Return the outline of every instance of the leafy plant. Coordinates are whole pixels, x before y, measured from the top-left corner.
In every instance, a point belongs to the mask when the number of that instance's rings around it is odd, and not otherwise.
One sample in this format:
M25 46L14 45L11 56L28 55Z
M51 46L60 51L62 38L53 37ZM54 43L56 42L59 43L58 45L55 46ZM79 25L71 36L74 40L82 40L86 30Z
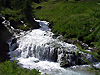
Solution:
M41 73L35 69L30 70L25 68L21 68L17 63L19 62L16 61L5 61L4 63L0 63L0 75L40 75Z

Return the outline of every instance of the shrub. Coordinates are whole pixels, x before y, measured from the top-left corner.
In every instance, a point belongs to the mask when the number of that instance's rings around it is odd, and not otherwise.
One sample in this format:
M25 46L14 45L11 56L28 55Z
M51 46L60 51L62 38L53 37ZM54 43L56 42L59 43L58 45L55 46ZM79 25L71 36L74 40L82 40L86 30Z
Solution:
M17 63L19 62L16 61L5 61L4 63L0 63L0 75L40 75L41 73L35 69L30 70L25 68L21 68Z

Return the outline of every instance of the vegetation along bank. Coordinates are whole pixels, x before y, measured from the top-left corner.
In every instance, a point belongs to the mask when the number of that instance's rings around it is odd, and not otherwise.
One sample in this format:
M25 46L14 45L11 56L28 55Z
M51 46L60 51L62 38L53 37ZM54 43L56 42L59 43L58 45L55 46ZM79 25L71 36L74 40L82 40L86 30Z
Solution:
M100 37L99 39L100 35L100 5L99 1L71 1L59 0L61 1L55 0L50 0L47 2L42 2L38 4L34 3L35 7L34 6L35 10L35 16L37 19L46 20L50 22L50 27L52 28L52 32L54 32L56 36L57 35L63 35L64 37L64 41L68 41L69 39L69 42L73 42L73 41L78 40L83 42L87 44L92 47L95 47L95 49L98 53L100 49ZM71 39L72 41L70 41Z
M93 52L97 52L97 54L100 54L100 33L100 2L98 1L76 1L68 0L70 1L64 0L27 0L20 0L22 1L16 0L1 0L0 3L0 15L4 16L9 22L10 20L11 25L15 28L24 29L22 30L27 30L37 28L39 28L38 22L37 24L33 19L33 17L36 17L37 19L46 20L50 22L50 27L52 28L52 32L56 33L55 34L55 36L62 35L63 35L64 41L72 43L74 40L74 42L76 45L78 42L75 43L75 41L79 40L80 41L84 42L90 46L94 48ZM11 36L12 34L9 33L5 28L2 23L2 19L0 16L0 51L2 52L0 55L0 62L4 61L8 59L7 53L9 50L9 48L6 42ZM27 71L28 72L29 72L29 75L32 73L30 72L28 71L30 70L19 68L18 69L18 64L17 66L16 62L7 61L3 64L4 63L0 63L0 74L3 75L5 72L5 75L9 74L13 74L14 75L14 73L19 74L25 75ZM35 70L36 71L32 71L37 74L36 75L40 74L39 72ZM25 27L21 22L21 21L25 21L23 22L27 25ZM94 56L98 57L96 55L96 54ZM5 53L6 50L6 55ZM3 56L4 55L6 56ZM2 57L4 58L1 58ZM10 65L7 65L8 64ZM6 66L3 66L4 65Z

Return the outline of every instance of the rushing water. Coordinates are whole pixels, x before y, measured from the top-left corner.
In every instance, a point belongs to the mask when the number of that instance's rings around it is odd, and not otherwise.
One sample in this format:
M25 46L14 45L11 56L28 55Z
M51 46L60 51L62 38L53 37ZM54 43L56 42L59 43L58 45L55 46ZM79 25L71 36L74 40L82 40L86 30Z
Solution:
M10 50L9 55L10 53L11 60L19 60L19 64L23 65L22 66L22 67L32 69L34 68L38 70L43 74L45 73L53 75L91 75L93 74L88 74L90 73L84 71L74 70L68 68L64 68L60 67L59 61L60 63L60 58L61 54L57 53L56 48L59 51L63 51L63 49L74 50L78 51L77 50L77 47L74 45L63 42L58 39L54 39L51 37L55 34L53 34L48 26L49 25L48 22L45 21L35 20L40 23L41 28L40 29L36 29L25 32L19 32L21 33L17 35L16 33L15 38L17 38L17 42L14 42L12 45L12 40L13 38L9 40L9 46Z

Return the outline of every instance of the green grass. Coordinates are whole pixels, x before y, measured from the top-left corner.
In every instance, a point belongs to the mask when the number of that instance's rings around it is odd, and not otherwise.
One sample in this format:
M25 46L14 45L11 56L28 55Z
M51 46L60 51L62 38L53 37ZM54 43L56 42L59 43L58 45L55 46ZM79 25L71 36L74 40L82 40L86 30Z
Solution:
M46 20L50 22L51 24L52 22L52 30L55 34L59 35L60 34L64 36L66 38L70 38L68 39L75 38L79 39L79 40L89 44L90 46L91 44L91 43L95 46L99 48L100 48L99 44L100 38L99 40L100 34L100 3L99 5L97 1L86 1L88 2L80 1L77 2L73 1L63 1L65 0L59 1L54 0L50 0L47 2L43 2L39 4L35 4L34 2L34 8L39 7L37 6L42 6L42 9L38 10L35 9L34 11L35 13L34 12L35 17L42 20ZM90 31L91 30L93 31Z
M35 69L30 70L25 68L21 68L17 63L16 61L5 61L4 63L0 63L0 75L41 75L41 73Z

